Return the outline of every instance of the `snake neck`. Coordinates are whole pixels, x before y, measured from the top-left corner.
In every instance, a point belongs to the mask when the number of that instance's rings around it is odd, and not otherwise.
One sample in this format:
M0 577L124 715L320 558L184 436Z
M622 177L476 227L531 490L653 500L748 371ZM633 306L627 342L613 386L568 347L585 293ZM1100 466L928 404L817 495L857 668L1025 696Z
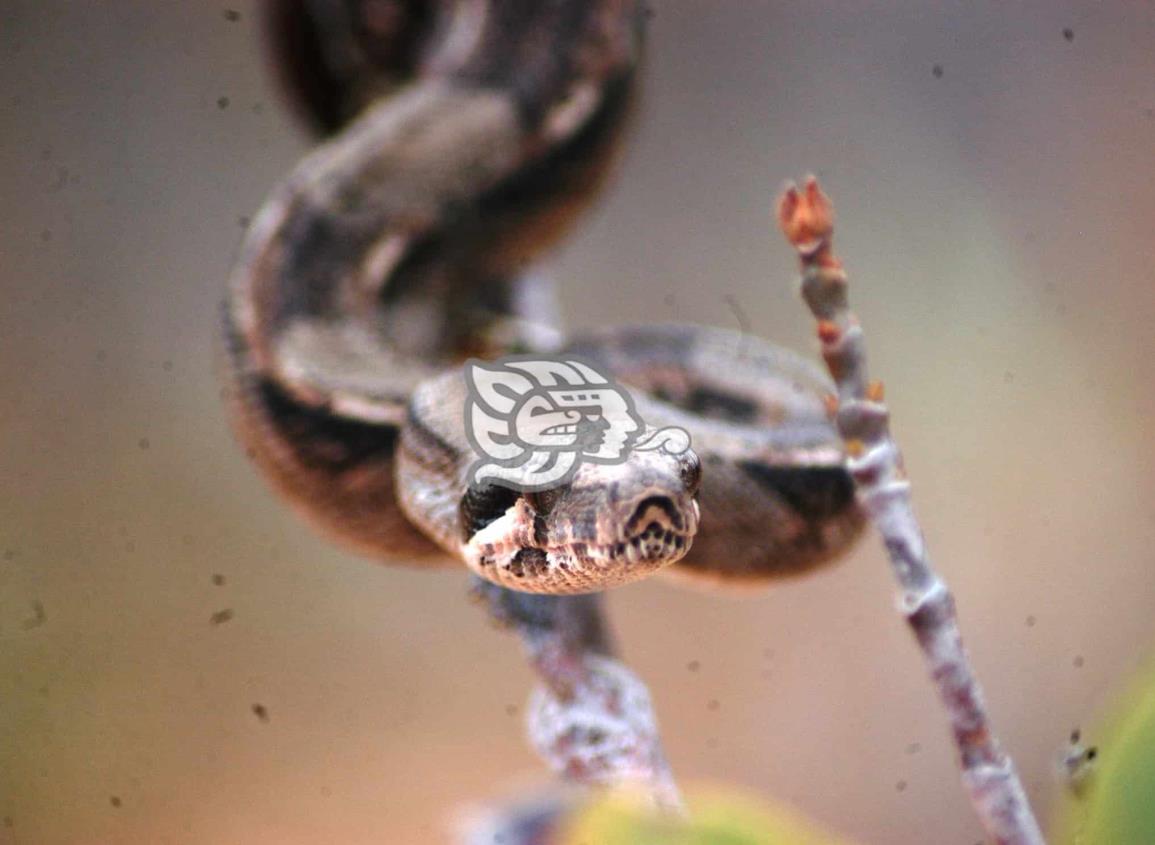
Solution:
M369 104L391 94L418 75L431 45L438 42L435 32L449 20L453 4L431 0L388 0L384 3L343 0L267 0L263 5L264 40L280 87L299 118L317 135L331 135L346 125Z
M641 13L633 0L387 0L269 0L265 3L264 30L280 85L297 112L312 129L322 135L334 134L375 101L382 100L415 78L441 75L513 91L528 111L542 112L567 95L570 84L582 78L596 82L598 76L632 62L641 27Z

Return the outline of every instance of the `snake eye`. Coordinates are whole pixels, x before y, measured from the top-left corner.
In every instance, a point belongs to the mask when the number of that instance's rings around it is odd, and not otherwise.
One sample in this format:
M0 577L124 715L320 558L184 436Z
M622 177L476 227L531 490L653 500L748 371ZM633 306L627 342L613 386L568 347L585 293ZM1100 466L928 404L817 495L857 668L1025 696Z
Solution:
M681 479L689 496L696 496L699 490L702 476L701 469L701 463L699 459L696 455L690 455L683 463L680 474Z
M542 516L548 515L552 510L561 496L562 488L552 488L547 490L528 492L523 494L527 502L536 514Z

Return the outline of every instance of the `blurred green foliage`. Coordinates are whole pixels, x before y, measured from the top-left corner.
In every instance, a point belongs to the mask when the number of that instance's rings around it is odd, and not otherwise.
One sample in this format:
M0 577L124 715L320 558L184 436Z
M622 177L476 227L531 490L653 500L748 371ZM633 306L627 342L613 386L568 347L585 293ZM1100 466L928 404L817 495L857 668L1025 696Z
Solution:
M1125 696L1104 724L1084 734L1097 742L1097 752L1092 768L1081 781L1070 782L1056 818L1054 842L1070 845L1152 845L1155 841L1155 668L1148 670Z
M680 820L658 815L635 796L617 794L608 796L583 810L567 825L558 841L559 845L852 845L849 841L822 831L790 809L728 790L698 789L688 793L689 819Z

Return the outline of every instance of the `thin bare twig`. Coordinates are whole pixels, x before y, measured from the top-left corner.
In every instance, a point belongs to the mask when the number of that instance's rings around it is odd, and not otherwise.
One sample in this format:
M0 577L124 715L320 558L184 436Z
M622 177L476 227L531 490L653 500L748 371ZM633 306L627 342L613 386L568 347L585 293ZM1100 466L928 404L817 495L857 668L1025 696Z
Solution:
M881 382L868 381L863 331L848 305L847 277L832 250L833 217L831 204L811 176L801 191L791 184L779 201L778 216L781 229L802 259L802 296L816 319L823 356L839 391L830 406L848 453L848 468L854 479L860 501L882 536L901 592L899 606L918 642L950 722L959 756L963 782L984 828L998 844L1035 845L1045 842L1010 757L1002 750L986 710L980 686L966 654L957 623L953 596L928 559L923 535L912 509L910 487L899 450L892 436Z
M476 579L473 593L487 604L491 616L504 627L513 627L521 637L531 664L542 682L530 697L527 720L530 743L553 770L572 782L590 786L632 786L644 789L658 809L682 814L683 804L662 748L657 723L646 685L614 656L614 648L603 616L601 595L555 596L519 593Z

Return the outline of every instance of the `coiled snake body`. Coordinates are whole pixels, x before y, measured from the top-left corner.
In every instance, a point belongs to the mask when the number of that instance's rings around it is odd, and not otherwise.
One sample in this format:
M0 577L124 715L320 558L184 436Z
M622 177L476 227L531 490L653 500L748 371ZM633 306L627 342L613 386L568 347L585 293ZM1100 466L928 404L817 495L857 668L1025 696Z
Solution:
M314 523L360 552L395 562L461 561L489 581L530 593L586 593L662 570L703 581L752 583L809 569L843 551L863 524L822 397L833 389L815 365L759 340L719 329L674 325L608 328L569 340L564 348L630 386L647 425L679 425L691 434L692 453L635 452L620 466L583 465L569 482L554 489L522 494L504 487L471 485L465 471L472 457L464 430L464 358L532 348L540 339L527 304L540 292L523 274L527 262L557 239L593 194L612 159L633 92L643 13L632 0L458 0L370 3L314 2L352 16L344 51L319 49L335 37L307 24L302 0L281 6L282 41L317 67L298 71L297 85L320 122L341 131L306 158L272 194L252 223L232 280L226 316L231 406L238 436L275 486ZM377 7L369 36L355 12Z

